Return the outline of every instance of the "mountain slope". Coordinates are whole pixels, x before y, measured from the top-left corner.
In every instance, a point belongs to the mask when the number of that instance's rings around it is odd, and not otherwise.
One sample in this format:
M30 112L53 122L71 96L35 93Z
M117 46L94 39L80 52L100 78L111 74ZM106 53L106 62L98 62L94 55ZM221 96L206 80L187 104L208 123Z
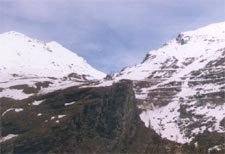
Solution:
M0 102L4 109L1 113L4 121L4 128L1 140L4 146L3 151L37 151L41 149L35 145L43 146L44 152L61 152L73 150L84 151L99 151L126 152L133 148L138 152L160 152L164 152L167 148L169 153L208 153L215 152L224 153L225 149L225 35L225 23L218 23L192 31L180 33L177 37L160 48L149 52L141 64L127 68L116 74L112 78L109 76L103 80L94 80L93 73L84 74L79 71L68 75L67 63L56 58L63 65L54 65L47 60L41 69L45 72L45 66L54 70L43 74L37 74L34 67L30 70L28 64L22 69L23 60L16 65L9 63L6 68L3 64L1 72L11 77L8 81L0 82ZM57 56L62 47L55 43L46 44L38 43L34 46L39 46L36 51L51 52L45 55L51 59L50 53L55 51ZM126 84L125 80L118 83L121 79L128 79L133 81L133 87L140 111L140 117L147 128L135 126L139 112L134 107L136 103L130 83ZM34 119L38 127L31 125L24 123L24 118ZM11 74L19 65L22 71L14 71L20 74ZM10 59L4 62L15 62L12 55ZM43 144L47 139L52 144ZM101 139L99 146L96 137ZM55 68L63 73L59 75ZM17 114L23 116L16 119ZM136 139L135 133L139 134ZM29 139L29 144L25 139ZM166 141L168 139L175 142ZM47 134L46 138L42 138Z
M82 58L73 53L56 42L52 42L46 43L30 38L20 33L11 31L11 32L4 33L0 35L0 51L4 54L0 58L0 73L8 75L16 74L26 76L28 75L50 77L55 77L57 78L66 76L71 73L75 73L81 75L86 75L88 79L97 79L104 78L105 74L97 70L92 67ZM0 80L4 80L2 77L2 75Z
M169 42L160 48L149 52L143 62L133 67L126 68L119 73L115 74L114 80L129 79L134 81L136 96L139 101L139 106L143 111L140 116L147 127L150 126L159 134L163 137L177 142L184 143L191 142L197 135L206 131L224 133L225 129L224 121L225 117L225 22L210 25L193 31L191 31L180 33L177 38Z
M176 76L172 76L178 78L190 73L190 71L204 67L210 60L216 59L220 56L221 52L216 50L224 48L225 40L225 21L224 23L214 24L208 26L203 28L198 29L194 31L191 31L180 33L177 38L172 40L164 45L163 47L156 50L150 51L143 62L133 67L127 68L116 75L117 79L124 78L135 80L140 80L145 79L154 73L154 71L177 71ZM162 73L157 75L159 76L164 73Z
M99 79L103 78L105 74L95 69L86 62L85 60L56 42L45 43L35 39L30 38L20 33L11 31L13 32L7 32L0 35L0 49L1 53L0 60L0 97L7 97L17 99L23 99L31 96L35 94L43 93L47 93L58 89L62 89L71 86L87 84L94 82Z
M0 112L2 121L2 132L3 138L0 137L1 153L161 153L167 153L163 142L157 134L152 130L144 127L144 123L140 120L131 82L123 81L124 82L117 83L110 87L88 88L81 88L71 87L65 90L55 92L21 101L13 101L9 99L1 99L0 103L3 108ZM39 104L33 102L43 102Z

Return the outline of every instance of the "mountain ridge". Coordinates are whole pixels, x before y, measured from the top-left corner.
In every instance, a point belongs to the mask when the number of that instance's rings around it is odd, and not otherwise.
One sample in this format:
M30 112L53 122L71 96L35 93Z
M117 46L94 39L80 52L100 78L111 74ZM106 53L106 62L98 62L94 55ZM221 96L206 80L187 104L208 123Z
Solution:
M135 100L140 111L139 116L147 128L157 133L163 140L168 141L170 145L179 147L178 153L183 148L190 148L190 152L209 153L214 150L215 151L224 152L225 148L224 142L225 138L225 47L225 22L222 23L212 24L208 26L191 31L183 32L160 48L148 52L143 62L134 66L128 67L111 76L109 75L102 80L103 76L99 79L87 78L90 76L83 74L77 74L76 71L67 76L59 78L32 76L28 78L24 78L24 76L13 76L12 80L5 82L0 82L0 100L26 101L37 97L47 96L50 97L56 93L67 93L69 89L79 89L80 93L70 93L68 97L82 96L81 102L90 99L95 103L94 96L90 95L80 95L85 88L102 89L106 87L112 87L118 82L118 87L122 81L131 80L134 93L135 93ZM76 102L64 102L68 98L61 95L56 95L54 100L48 99L50 106L58 105L62 107L62 102L70 105ZM52 42L41 45L49 49L43 50L50 53L61 51L62 46L56 42ZM47 105L43 99L43 103L38 100L28 105ZM103 103L107 103L111 101L107 96L112 93L106 95ZM23 112L20 108L12 109L16 112ZM106 114L113 115L113 111ZM210 140L205 144L206 138ZM122 94L123 96L128 94ZM7 112L11 112L6 109Z
M118 81L122 79L126 79L133 80L135 87L136 98L139 100L139 107L142 109L141 118L145 123L146 127L151 127L159 134L167 139L181 143L190 143L196 135L200 134L207 130L211 132L215 131L223 133L225 132L225 128L219 123L224 119L225 115L224 109L225 107L225 88L224 90L225 79L225 22L214 24L192 31L182 32L177 37L158 49L149 52L142 63L125 69L113 76L114 80Z
M104 78L105 74L97 70L92 67L81 57L54 41L46 43L35 39L30 38L23 34L14 31L10 31L0 35L0 43L1 51L5 52L3 57L0 60L0 69L1 73L4 72L12 74L31 74L37 76L43 75L41 76L63 77L68 75L71 73L76 73L82 75L87 75L87 78L92 79L99 79ZM13 42L13 46L11 45Z
M46 43L29 37L23 34L14 31L10 31L2 34L0 34L0 51L4 54L0 58L0 97L7 97L20 100L27 98L33 95L41 94L64 88L71 86L77 86L94 82L106 76L106 74L99 71L95 69L91 66L81 57L54 41Z

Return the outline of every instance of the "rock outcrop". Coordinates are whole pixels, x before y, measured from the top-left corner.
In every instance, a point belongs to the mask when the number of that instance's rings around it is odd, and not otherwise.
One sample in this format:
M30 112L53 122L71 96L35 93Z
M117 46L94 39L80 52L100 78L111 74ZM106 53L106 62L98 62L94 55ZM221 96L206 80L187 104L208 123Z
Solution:
M139 119L139 112L136 103L135 96L133 90L132 83L128 81L122 81L110 87L88 88L82 88L72 87L64 90L58 91L41 96L30 98L19 102L11 99L1 98L1 105L4 109L1 111L2 131L2 136L6 137L10 134L15 134L13 138L4 141L1 138L1 153L86 153L104 153L108 152L113 153L166 153L162 139L153 130L145 127L143 122ZM16 112L19 108L21 112Z

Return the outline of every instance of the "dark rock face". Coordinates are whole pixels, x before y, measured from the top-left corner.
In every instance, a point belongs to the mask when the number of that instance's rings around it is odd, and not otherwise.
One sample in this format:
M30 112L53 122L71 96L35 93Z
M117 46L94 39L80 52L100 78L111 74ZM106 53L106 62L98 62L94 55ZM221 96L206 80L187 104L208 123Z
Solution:
M191 153L207 153L212 154L210 153L220 154L224 154L225 152L225 146L224 148L225 142L225 135L224 133L212 132L206 131L203 133L198 135L192 142L190 146L188 147L186 147L186 152ZM198 146L191 146L191 145L195 145L194 144Z
M14 138L1 143L1 153L104 153L108 152L113 153L166 153L162 140L154 131L149 128L145 128L139 117L139 112L137 108L132 85L129 81L122 81L119 83L115 84L111 87L87 88L79 89L74 87L61 91L57 91L53 93L42 96L30 98L19 102L13 102L13 100L3 99L0 101L3 108L15 107L16 106L24 109L25 110L18 113L11 111L1 117L2 125L2 136L6 136L9 134L18 134L18 136ZM43 100L43 103L36 106L30 105L35 100ZM39 112L42 116L37 116ZM59 115L61 115L66 115L63 117Z

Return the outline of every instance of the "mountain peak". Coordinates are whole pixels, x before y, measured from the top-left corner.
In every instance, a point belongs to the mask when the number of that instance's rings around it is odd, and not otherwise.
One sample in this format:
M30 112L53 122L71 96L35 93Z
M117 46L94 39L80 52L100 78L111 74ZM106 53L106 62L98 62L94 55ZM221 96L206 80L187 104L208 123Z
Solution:
M48 45L55 46L62 47L62 45L55 41L51 41L46 44Z
M221 22L219 23L211 24L204 27L199 28L191 31L182 32L181 34L185 36L189 36L196 37L201 39L205 38L203 39L221 39L225 40L225 22Z
M225 22L221 22L221 23L212 24L195 30L182 32L174 39L170 41L165 45L162 47L156 50L150 51L149 52L147 57L150 57L156 54L162 54L162 56L167 56L174 57L178 59L190 57L197 57L206 54L212 54L213 56L214 52L210 49L218 49L223 47L225 42ZM145 60L146 62L150 59L146 58Z
M14 35L18 35L16 36L21 35L25 35L21 33L16 31L9 31L2 34Z
M1 43L6 42L4 43L11 42L12 42L16 44L21 44L27 42L32 43L36 43L44 45L46 44L44 42L34 38L32 38L22 33L14 31L10 31L8 32L7 32L0 34L0 39Z
M204 131L225 133L224 120L225 122L224 115L225 101L224 97L225 61L225 22L221 23L213 24L194 30L180 33L177 38L174 39L159 49L150 51L142 63L125 69L114 76L115 80L127 79L135 81L134 88L139 104L139 106L143 111L140 116L145 123L146 127L150 127L163 137L181 143L191 142L196 136L203 133Z
M29 75L54 77L58 78L66 76L72 73L85 76L89 79L99 79L104 78L105 74L97 70L92 67L81 57L54 41L47 43L28 37L21 33L12 31L1 34L0 35L0 51L5 52L4 56L0 57L0 73L27 75Z
M189 67L194 66L188 71L184 73L189 74L190 70L196 68L205 66L206 62L217 56L217 50L224 48L225 44L225 21L220 23L212 24L192 31L188 31L180 33L176 38L170 41L163 46L157 49L149 51L146 57L142 63L136 66L128 68L119 73L122 75L118 75L118 79L124 78L137 80L138 79L144 79L150 76L151 73L155 70L159 70L163 68L165 69L167 64L171 63L170 69L178 68L182 69L187 67L187 63ZM196 63L191 63L194 62Z
M15 31L7 31L9 32L5 32L1 34L0 35L0 36L5 37L18 37L16 38L20 37L25 38L29 38L29 37L22 33Z

